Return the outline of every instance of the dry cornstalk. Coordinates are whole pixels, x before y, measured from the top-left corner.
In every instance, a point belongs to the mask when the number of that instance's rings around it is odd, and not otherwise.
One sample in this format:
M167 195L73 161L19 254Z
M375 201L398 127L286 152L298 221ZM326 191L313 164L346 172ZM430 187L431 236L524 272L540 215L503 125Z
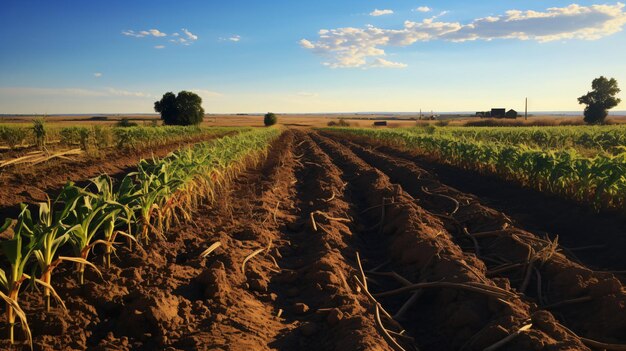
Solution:
M389 291L377 294L375 295L378 297L382 297L391 296L413 291L418 289L431 288L452 288L466 290L498 298L505 299L515 297L515 294L503 290L499 291L488 285L477 283L473 284L463 283L457 283L440 281L436 282L419 283Z
M245 273L245 266L247 262L248 261L252 258L265 250L264 247L253 252L246 257L243 262L241 267L242 273L246 274Z
M363 284L359 279L358 277L354 276L353 277L354 281L361 290L363 292L370 302L376 306L378 306L383 313L395 327L399 330L403 329L401 325L396 321L393 318L372 295L369 291L365 290L365 288Z
M513 333L492 345L484 349L484 351L493 351L503 346L511 341L525 331L529 330L532 326L532 324L526 324Z
M268 256L273 263L279 271L281 269L276 260L272 255L268 255Z
M382 276L387 276L395 279L400 283L405 286L409 286L413 284L413 283L400 275L394 271L389 272L385 272L367 271L368 274Z
M369 271L370 272L375 272L387 265L392 261L388 260L387 260L382 263Z
M328 202L332 201L335 198L336 194L334 190L332 191L332 195L329 199L325 199L322 201Z
M432 196L438 196L449 200L453 202L455 206L454 210L449 213L450 216L454 215L459 209L460 207L460 203L455 199L447 195L436 193L431 192L426 189L427 188L423 186L422 185L421 190L425 193Z
M318 210L310 213L310 217L314 231L318 231L318 227L315 220L315 214L320 215L331 221L346 222L351 222L351 220L347 218L342 218L332 217L321 211Z
M375 306L375 317L377 325L381 330L386 341L391 345L394 350L399 351L406 351L389 333L382 323L380 316L380 312L378 303Z
M200 257L204 258L208 256L208 255L219 247L221 246L221 242L219 241L216 242L211 245L211 246L201 253Z
M356 252L356 256L358 267L360 272L364 287L365 290L368 291L367 279L364 272L361 262L359 253L358 251Z
M466 227L464 227L463 226L462 231L466 236L470 238L470 239L473 243L475 251L475 255L479 258L481 257L480 248L480 246L476 238L469 233Z

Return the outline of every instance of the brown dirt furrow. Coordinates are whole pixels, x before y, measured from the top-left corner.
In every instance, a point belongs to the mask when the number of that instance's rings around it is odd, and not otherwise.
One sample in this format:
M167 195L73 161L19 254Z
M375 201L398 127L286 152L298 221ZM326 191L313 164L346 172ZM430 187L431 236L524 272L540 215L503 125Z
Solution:
M482 287L482 292L453 288L441 288L425 289L415 298L409 293L380 298L382 303L393 314L399 311L409 299L416 299L407 310L401 323L421 350L435 350L484 349L529 323L534 325L506 344L506 350L582 350L586 348L578 338L568 333L548 312L535 310L534 306L520 299L511 288L507 279L491 279L486 276L487 266L473 254L462 251L442 222L416 204L415 200L398 185L391 182L388 177L362 160L346 147L326 137L312 134L313 138L340 168L349 184L354 202L361 213L359 225L365 225L359 233L366 243L367 257L366 269L381 268L379 273L370 273L372 292L383 292L402 286L380 275L380 271L394 272L412 283L425 282L447 282ZM503 292L506 297L496 297L484 290Z
M489 207L505 213L521 228L536 234L547 235L553 238L559 236L560 242L574 253L575 257L589 266L600 270L626 272L626 262L622 254L626 248L626 218L620 214L607 211L599 213L586 206L560 197L502 180L496 176L473 171L439 163L427 157L417 155L411 151L383 145L375 145L378 150L395 157L407 160L437 177L440 181L465 193L470 193L480 198L481 202ZM622 273L620 277L626 280L626 275ZM367 145L372 146L372 142L368 140Z
M626 343L626 292L618 279L610 273L596 272L567 258L568 251L555 242L520 229L503 213L483 205L477 197L465 194L442 183L430 173L407 160L344 140L343 143L371 165L385 171L392 181L401 185L411 194L420 200L420 205L431 212L440 216L451 232L455 234L455 241L464 246L464 250L478 255L488 268L487 274L491 277L507 279L519 293L524 293L527 299L553 312L561 322L581 336L609 343ZM476 244L469 236L475 235Z
M15 217L19 211L19 203L33 203L47 200L45 195L54 196L69 180L78 183L105 173L113 176L124 175L135 169L140 160L154 157L163 157L173 151L182 147L209 140L215 137L201 137L182 142L176 142L153 148L149 148L138 151L113 151L104 153L99 156L80 156L73 160L57 159L37 165L23 165L0 168L0 213L7 217Z
M291 323L270 346L282 350L388 350L376 329L373 320L364 316L366 301L364 296L356 296L347 283L347 278L356 273L355 251L352 245L354 238L351 229L350 205L344 199L345 184L341 180L339 170L311 139L307 134L296 130L296 146L295 151L298 165L294 177L296 202L291 211L293 216L285 221L281 231L283 240L278 248L278 263L282 271L271 279L269 288L277 294L277 307L283 309L285 321Z

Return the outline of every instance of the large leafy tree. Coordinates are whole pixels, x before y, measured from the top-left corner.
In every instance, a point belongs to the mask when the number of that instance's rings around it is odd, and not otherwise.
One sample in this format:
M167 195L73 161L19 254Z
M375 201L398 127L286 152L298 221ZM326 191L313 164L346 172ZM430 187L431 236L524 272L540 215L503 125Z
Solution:
M277 117L274 113L268 112L264 117L264 125L267 126L271 126L277 123Z
M584 112L584 119L587 124L602 124L608 115L608 110L617 106L622 101L615 96L621 91L618 86L617 82L614 78L608 79L603 76L594 79L592 83L592 91L578 98L579 103L587 105Z
M204 111L202 107L202 98L193 92L185 91L180 91L177 96L173 92L168 92L164 94L161 100L155 102L154 107L155 111L161 113L161 118L166 125L196 125L202 122L204 115Z

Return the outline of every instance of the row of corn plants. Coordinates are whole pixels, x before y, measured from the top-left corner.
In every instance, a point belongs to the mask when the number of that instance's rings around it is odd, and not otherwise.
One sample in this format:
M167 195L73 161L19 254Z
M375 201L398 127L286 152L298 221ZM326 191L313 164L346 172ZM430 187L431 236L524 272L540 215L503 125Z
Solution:
M558 149L567 148L586 149L588 154L592 149L598 153L618 154L626 151L626 126L616 125L614 126L565 126L543 127L455 127L437 128L436 131L423 128L415 128L410 130L416 133L432 133L452 136L456 138L476 141L495 142L512 145L524 144L532 147Z
M506 179L518 182L524 185L572 199L590 205L597 210L610 209L626 212L626 151L616 155L598 155L591 157L582 155L574 149L546 150L530 147L526 145L509 145L479 140L465 139L443 134L419 134L406 130L399 129L395 130L387 129L383 130L340 128L332 128L327 130L368 138L373 141L409 149L435 158L441 162L481 172L498 175Z
M233 136L228 136L181 149L162 159L142 160L138 166L137 171L129 174L116 184L108 175L97 176L87 187L79 187L72 183L66 185L56 199L33 206L22 204L21 211L16 219L6 219L0 229L9 238L0 240L0 256L3 260L0 271L0 296L6 304L6 316L9 327L9 339L14 343L14 328L18 319L28 343L32 346L32 338L25 311L19 305L19 294L25 282L42 288L42 303L49 312L52 301L56 301L58 306L65 308L63 301L54 288L53 275L57 267L64 262L70 262L76 266L76 279L83 284L85 268L90 268L100 274L100 269L107 269L111 263L111 256L118 245L127 245L131 250L134 245L142 245L152 240L165 237L170 225L192 220L192 210L202 203L214 201L216 191L230 181L233 176L249 165L259 161L266 156L270 142L281 134L280 128L253 129ZM94 247L102 247L103 263L100 267L90 261Z
M224 135L234 131L245 131L247 128L214 127L178 126L145 127L145 126L125 127L93 126L51 127L37 120L32 126L0 125L0 146L5 146L14 149L21 146L44 146L48 143L57 142L67 146L79 146L82 150L95 149L101 149L114 147L127 150L147 148L197 137Z

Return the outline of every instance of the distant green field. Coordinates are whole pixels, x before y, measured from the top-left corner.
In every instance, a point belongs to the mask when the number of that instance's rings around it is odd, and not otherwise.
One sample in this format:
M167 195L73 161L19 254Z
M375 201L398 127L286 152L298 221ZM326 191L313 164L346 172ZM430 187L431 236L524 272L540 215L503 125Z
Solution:
M115 127L110 125L94 126L67 126L45 125L45 139L48 144L60 144L64 146L79 146L84 149L116 147L124 149L132 149L155 146L186 139L203 136L219 136L235 131L245 131L251 128L227 127L217 127L171 126L149 127L142 126L128 127ZM36 137L30 124L0 124L0 147L14 149L32 146L36 144Z
M619 126L585 127L498 128L468 127L461 128L451 127L438 128L427 126L419 128L388 129L340 128L325 128L326 131L367 138L372 141L408 149L433 158L440 162L486 173L491 173L536 189L560 195L592 206L597 209L614 209L624 212L626 207L626 128Z

